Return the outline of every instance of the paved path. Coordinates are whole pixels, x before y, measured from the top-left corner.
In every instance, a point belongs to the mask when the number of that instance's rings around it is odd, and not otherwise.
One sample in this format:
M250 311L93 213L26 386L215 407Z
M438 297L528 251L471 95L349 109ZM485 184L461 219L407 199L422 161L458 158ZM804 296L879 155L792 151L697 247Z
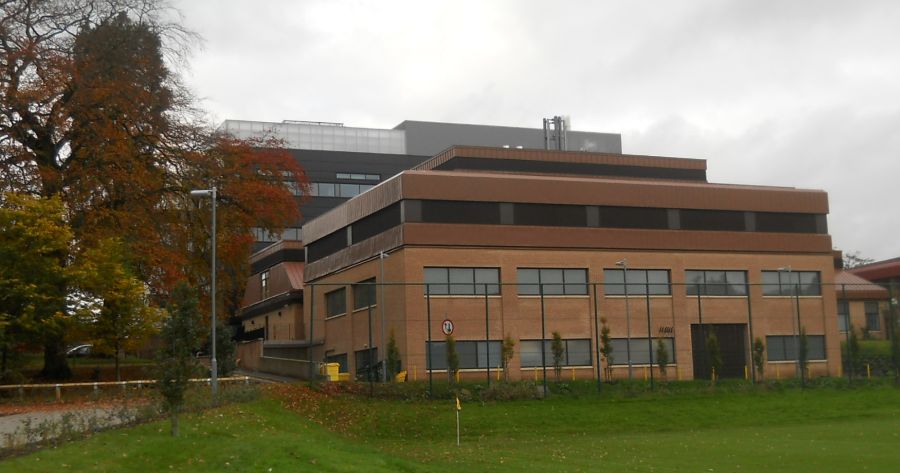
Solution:
M114 405L83 405L79 406L62 406L58 409L46 409L47 406L39 406L40 410L0 416L0 450L29 443L59 437L65 429L70 432L75 431L99 430L115 426L130 420L130 416L136 414L136 407L129 407Z
M303 380L298 378L282 376L278 375L254 371L242 370L235 370L234 375L241 376L247 376L256 381L268 383L291 383L302 382Z

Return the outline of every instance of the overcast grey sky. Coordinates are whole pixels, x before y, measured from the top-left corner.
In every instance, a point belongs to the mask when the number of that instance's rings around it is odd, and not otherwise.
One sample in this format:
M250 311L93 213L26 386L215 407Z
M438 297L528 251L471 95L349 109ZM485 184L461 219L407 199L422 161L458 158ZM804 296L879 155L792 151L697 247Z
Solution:
M897 184L900 179L900 1L765 1L761 0L605 1L305 1L175 0L187 26L203 35L205 42L192 56L186 82L203 100L213 120L234 119L277 121L285 119L342 122L349 126L392 128L404 119L540 127L543 116L570 115L573 129L622 133L624 152L707 159L710 181L825 189L830 195L829 225L835 247L878 259L900 256L900 211Z

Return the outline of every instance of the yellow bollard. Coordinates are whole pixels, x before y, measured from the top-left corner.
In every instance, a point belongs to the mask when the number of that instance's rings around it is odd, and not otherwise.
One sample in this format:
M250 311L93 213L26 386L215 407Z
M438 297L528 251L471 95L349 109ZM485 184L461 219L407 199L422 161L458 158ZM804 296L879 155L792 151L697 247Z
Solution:
M776 380L779 379L780 379L780 365L775 364L775 370Z
M715 368L712 368L711 373L711 378L712 382L715 382L717 378Z
M500 381L501 379L501 370L498 366L498 370L497 368L496 373L497 381Z
M417 370L416 365L413 365L413 381L416 381L417 379Z
M644 375L644 381L647 381L648 379L648 371L647 366L645 366L643 371Z
M575 381L575 370L573 366L571 369L571 373L572 381Z
M456 372L456 382L459 383L460 379L460 372L458 369Z
M537 381L538 379L537 371L535 368L533 371L534 377L534 381Z
M749 369L747 365L745 365L744 370L745 380L749 380Z
M677 364L675 368L676 370L676 380L680 381L681 379L680 368Z
M867 366L867 378L870 379L871 379L871 368L870 364L867 363L866 368Z

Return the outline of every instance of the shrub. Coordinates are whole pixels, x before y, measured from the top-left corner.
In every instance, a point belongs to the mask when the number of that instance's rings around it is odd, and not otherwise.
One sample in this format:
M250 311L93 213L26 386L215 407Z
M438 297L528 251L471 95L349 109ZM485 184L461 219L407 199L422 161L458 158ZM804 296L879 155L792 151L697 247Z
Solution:
M450 383L454 383L455 376L459 368L459 358L456 350L454 337L449 334L446 338L446 351L447 371Z
M560 379L562 366L565 349L561 335L558 331L554 331L552 334L551 350L553 358L553 365L557 383Z
M400 354L397 345L393 327L390 332L387 348L386 369L387 367L387 380L392 381L396 375L400 372L401 366Z
M752 360L755 367L755 375L758 381L764 380L765 356L765 346L761 338L757 337L753 342L752 351Z
M600 351L602 357L606 362L606 367L604 370L604 375L608 383L611 379L611 366L614 360L613 353L612 339L610 333L610 329L607 323L607 318L601 318Z
M669 354L665 343L663 339L657 339L656 356L657 364L664 381L667 377L667 368L669 361Z
M197 297L183 281L174 290L169 306L169 316L166 320L161 334L162 346L158 355L158 379L157 386L163 397L163 409L170 416L172 436L178 436L179 432L178 416L184 405L184 395L190 378L198 373L198 365L193 355L198 347L198 329L199 317Z
M509 375L509 364L514 354L514 348L516 344L515 340L513 340L511 336L507 334L502 342L501 351L502 365L503 369L504 379L508 381Z
M712 373L711 374L711 381L714 386L719 375L723 363L719 343L717 337L713 331L707 337L706 344L709 361Z

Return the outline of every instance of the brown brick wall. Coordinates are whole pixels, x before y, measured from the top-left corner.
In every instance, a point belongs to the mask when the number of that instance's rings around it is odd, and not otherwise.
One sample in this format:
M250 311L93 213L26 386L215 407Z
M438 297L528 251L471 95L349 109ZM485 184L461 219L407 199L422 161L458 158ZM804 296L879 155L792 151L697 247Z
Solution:
M516 267L588 268L590 282L602 282L603 268L614 268L616 262L626 257L632 269L670 269L673 284L683 283L685 269L724 269L747 270L750 284L761 284L761 271L790 266L796 270L820 270L823 283L834 280L831 254L748 254L696 252L613 251L406 247L391 254L385 261L386 281L422 282L424 266L501 267L502 295L488 297L490 339L497 340L508 334L515 340L540 338L540 298L519 296L516 287ZM403 361L403 367L421 379L425 372L426 300L422 286L387 287L386 326L394 328ZM690 325L699 321L696 297L685 295L684 287L675 285L672 296L654 296L650 298L653 332L664 326L674 327L677 367L672 366L669 376L685 379L693 376ZM353 352L368 345L368 313L364 310L323 321L325 288L317 286L315 290L316 320L314 340L324 336L324 348L313 352L316 359L328 353L347 353L352 373L355 365ZM800 297L800 320L810 335L826 335L826 361L809 364L812 375L839 374L840 357L834 292L825 287L822 296ZM433 340L442 340L441 323L445 317L454 321L456 340L483 340L485 335L485 300L483 296L433 296L431 300L431 327ZM551 297L545 297L546 337L558 330L564 338L590 338L593 353L596 349L592 296ZM753 336L765 339L765 335L792 335L795 331L795 301L789 297L763 297L760 286L751 286ZM748 323L747 298L702 297L703 322L708 323ZM604 296L601 284L597 300L599 315L608 319L614 338L626 337L625 299L621 296ZM375 258L315 282L357 282L378 275L379 263ZM646 297L635 296L628 299L632 338L646 336L647 327ZM794 362L769 363L766 375L786 377L793 373ZM511 378L516 379L535 375L531 369L519 370L518 344L511 365ZM372 309L373 345L380 345L380 312L377 306ZM575 369L576 377L589 378L595 376L592 369ZM464 377L484 378L484 370L463 373ZM627 376L626 369L617 366L615 376ZM352 309L352 294L348 288L347 308ZM636 378L645 374L642 367L635 371ZM563 376L570 376L572 371L566 367Z

